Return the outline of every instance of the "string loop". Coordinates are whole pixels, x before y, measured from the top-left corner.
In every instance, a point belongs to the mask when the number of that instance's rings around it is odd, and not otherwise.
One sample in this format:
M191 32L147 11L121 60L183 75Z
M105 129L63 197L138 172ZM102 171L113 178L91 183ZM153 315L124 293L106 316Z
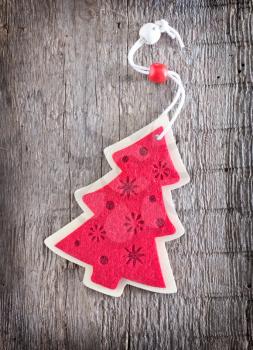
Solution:
M135 64L134 60L134 56L138 49L139 49L145 44L152 45L157 42L160 38L161 33L166 33L173 39L177 39L177 40L182 50L185 46L182 39L180 35L174 28L170 26L166 20L162 19L154 23L150 23L144 24L140 30L140 37L130 49L128 55L128 61L131 67L138 72L142 74L149 75L150 69L151 68L140 65ZM178 87L177 92L169 106L164 110L160 116L167 115L177 104L177 107L174 111L167 127L163 131L162 133L157 136L157 140L161 140L166 134L169 130L179 115L184 104L185 100L185 90L184 86L180 77L176 72L169 70L167 72L167 76L176 83Z

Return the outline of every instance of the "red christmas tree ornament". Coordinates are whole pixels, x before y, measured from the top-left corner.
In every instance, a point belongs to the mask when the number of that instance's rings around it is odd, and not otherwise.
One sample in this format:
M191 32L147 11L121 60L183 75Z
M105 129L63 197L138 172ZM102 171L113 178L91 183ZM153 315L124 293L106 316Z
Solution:
M149 74L149 79L155 82L164 82L168 74L178 86L178 90L174 100L161 116L149 125L104 150L105 155L112 169L109 173L95 182L75 192L75 197L83 212L80 216L46 239L45 244L57 254L70 261L85 267L85 272L83 282L88 287L113 296L121 295L126 284L157 292L166 293L176 292L176 286L169 262L164 242L180 237L184 231L173 205L171 191L187 183L189 178L178 152L171 126L177 117L182 107L185 95L182 83L178 74L167 70L166 66L159 64L153 64L149 69L133 64L133 53L144 43L155 43L159 38L161 32L166 30L174 39L175 33L169 32L165 21L159 21L154 24L150 23L142 27L140 34L142 39L140 43L137 42L129 52L129 61L133 68L144 74ZM169 122L167 114L178 102L178 107Z
M153 63L150 67L148 78L151 81L155 83L160 83L158 84L164 83L167 81L168 77L168 70L166 66L166 65L159 63Z
M175 292L176 288L165 247L164 242L177 238L183 234L183 228L175 212L170 191L188 182L189 178L179 155L171 129L162 140L158 141L156 137L168 124L168 117L160 117L156 121L129 137L105 149L104 153L113 170L94 183L77 191L75 196L84 213L45 241L46 245L59 255L86 268L83 283L89 287L110 295L119 296L127 283L141 288L159 292Z

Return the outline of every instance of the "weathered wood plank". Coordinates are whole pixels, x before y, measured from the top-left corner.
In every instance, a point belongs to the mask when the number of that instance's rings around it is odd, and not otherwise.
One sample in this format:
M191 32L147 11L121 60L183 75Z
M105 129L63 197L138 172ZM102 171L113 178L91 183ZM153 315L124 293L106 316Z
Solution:
M87 1L79 0L33 1L2 0L0 6L0 238L0 349L8 349L249 349L253 346L252 287L252 91L252 1L217 1ZM151 49L146 47L136 56L144 65L156 60L164 62L181 74L187 89L187 103L174 129L179 148L192 180L189 185L173 192L176 208L186 230L187 235L166 245L178 286L178 293L174 295L159 295L127 287L122 298L114 299L97 293L82 286L83 269L52 254L42 243L45 238L82 212L73 199L75 189L92 182L108 171L109 167L101 152L105 147L132 133L156 118L173 94L174 86L170 81L167 86L154 86L129 68L127 61L127 51L137 38L139 28L143 23L165 17L182 35L187 46L186 52L180 53L176 44L167 38Z

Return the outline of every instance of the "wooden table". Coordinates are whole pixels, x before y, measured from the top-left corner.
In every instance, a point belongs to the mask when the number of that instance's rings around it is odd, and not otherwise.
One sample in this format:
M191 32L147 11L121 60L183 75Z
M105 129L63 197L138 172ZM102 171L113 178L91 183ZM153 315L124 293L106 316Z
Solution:
M252 349L252 335L253 316L252 291L252 94L252 33L253 5L251 1L217 0L152 1L32 0L1 0L0 5L0 185L1 211L0 270L0 349L213 349ZM127 57L128 50L138 37L138 30L143 23L164 18L179 31L188 48L181 54L176 42L164 37L155 47L145 47L137 55L137 61L146 65L155 61L167 63L170 68L181 74L187 90L187 102L174 128L179 149L191 177L191 184L172 192L176 208L186 230L185 236L166 245L178 288L178 293L173 295L160 295L127 286L122 297L114 298L92 291L82 285L83 269L53 254L43 243L44 239L82 212L72 196L75 190L94 181L110 170L102 151L107 146L130 134L154 120L171 99L175 90L173 83L163 86L152 85L128 66Z

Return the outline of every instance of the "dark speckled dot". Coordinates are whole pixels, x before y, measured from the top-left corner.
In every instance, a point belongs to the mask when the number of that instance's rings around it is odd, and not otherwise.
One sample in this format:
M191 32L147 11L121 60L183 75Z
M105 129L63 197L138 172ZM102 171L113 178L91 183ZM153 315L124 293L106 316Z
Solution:
M165 222L163 218L158 218L156 221L156 225L160 228L164 226L165 224Z
M151 203L156 202L156 198L155 195L150 195L149 198L149 200Z
M80 244L80 241L78 240L77 239L74 243L74 244L77 248Z
M145 147L141 147L139 151L140 155L142 156L146 156L148 152L148 149Z
M110 210L114 209L115 206L113 201L107 201L106 203L106 207L109 211Z
M101 256L100 259L99 258L101 264L104 265L108 264L108 260L109 260L107 256Z
M122 159L122 163L123 161L124 163L128 162L129 159L128 156L124 156Z

